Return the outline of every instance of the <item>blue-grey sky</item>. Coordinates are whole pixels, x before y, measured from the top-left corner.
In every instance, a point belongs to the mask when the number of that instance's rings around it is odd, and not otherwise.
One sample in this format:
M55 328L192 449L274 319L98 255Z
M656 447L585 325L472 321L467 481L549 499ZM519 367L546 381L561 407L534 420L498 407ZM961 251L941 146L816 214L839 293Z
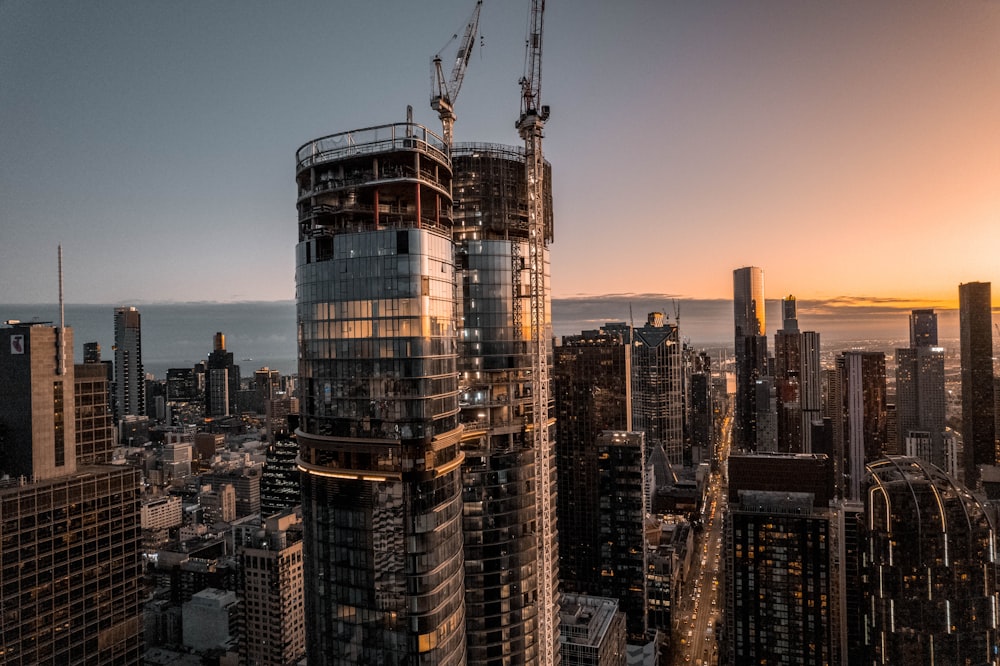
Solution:
M794 293L803 299L900 299L903 306L926 299L944 307L955 300L959 281L1000 281L1000 3L986 0L668 2L662 1L549 0L545 11L543 103L551 105L544 150L554 169L556 227L552 284L554 296L657 293L696 298L730 298L733 268L750 263L765 268L768 297ZM409 103L418 122L440 130L429 104L429 58L464 26L474 0L375 1L197 2L0 0L0 302L50 302L56 300L56 245L65 247L66 298L74 303L293 299L295 216L294 152L301 143L327 134L402 120ZM457 103L456 140L519 143L515 130L529 1L485 0L477 46Z

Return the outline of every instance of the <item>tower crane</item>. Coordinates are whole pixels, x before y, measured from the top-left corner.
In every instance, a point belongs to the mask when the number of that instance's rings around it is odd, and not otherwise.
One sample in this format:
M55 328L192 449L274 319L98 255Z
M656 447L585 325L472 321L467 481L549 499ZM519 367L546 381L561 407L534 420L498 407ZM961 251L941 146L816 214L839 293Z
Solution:
M533 405L531 428L535 454L536 476L537 550L539 653L541 666L554 666L557 662L558 627L558 581L556 575L556 544L554 467L549 432L549 375L548 360L549 340L546 304L545 266L547 245L543 155L542 144L544 124L549 115L549 106L541 106L541 76L544 0L532 0L526 44L524 72L519 82L521 87L521 102L520 115L515 126L525 143L525 170L528 205L528 234Z
M443 138L449 153L453 142L453 126L457 118L454 112L454 104L461 86L472 51L477 31L482 4L482 0L477 0L473 13L466 25L454 62L450 75L447 79L444 74L441 53L458 37L457 32L432 59L432 90L430 102L432 110L437 111L442 124Z

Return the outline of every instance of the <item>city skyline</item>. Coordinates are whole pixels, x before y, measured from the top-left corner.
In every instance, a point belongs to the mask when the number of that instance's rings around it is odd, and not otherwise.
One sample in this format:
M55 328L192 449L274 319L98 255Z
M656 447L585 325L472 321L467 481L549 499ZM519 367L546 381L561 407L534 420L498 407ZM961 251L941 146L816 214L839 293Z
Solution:
M751 263L766 269L769 301L789 293L839 312L842 306L955 309L958 283L1000 279L988 253L997 247L1000 173L1000 72L995 64L1000 8L986 3L842 3L806 6L787 2L626 5L585 2L547 8L543 101L552 106L545 151L553 169L557 234L552 253L554 299L661 293L682 299L722 299L728 294L730 269ZM339 7L307 2L286 7L164 6L112 3L87 9L17 1L0 5L0 73L7 85L0 103L0 221L5 231L0 266L4 302L38 303L54 300L55 270L27 283L21 276L47 261L59 241L66 247L67 302L113 302L289 300L293 297L294 192L286 176L295 145L343 128L399 121L411 103L415 121L440 131L429 105L429 59L467 19L474 2L442 0L434 3ZM477 46L457 107L456 140L519 144L515 130L526 5L486 3L481 21L482 47ZM371 47L370 34L385 38Z

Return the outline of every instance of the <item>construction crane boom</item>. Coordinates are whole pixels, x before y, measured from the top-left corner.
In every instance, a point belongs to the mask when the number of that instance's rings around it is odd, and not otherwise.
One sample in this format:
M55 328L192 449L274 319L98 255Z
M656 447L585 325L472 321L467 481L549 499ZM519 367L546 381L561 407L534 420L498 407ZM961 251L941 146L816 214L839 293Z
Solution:
M544 175L544 160L542 146L544 124L549 114L548 106L541 106L541 76L544 0L532 0L525 54L525 67L521 80L521 110L515 126L525 143L525 169L528 210L530 298L530 316L533 404L531 430L535 454L537 545L539 663L543 666L556 666L558 662L558 615L559 611L556 544L554 463L549 435L549 324L546 305L546 253L547 247Z
M454 112L454 105L463 81L471 55L478 27L482 4L482 0L477 0L472 16L466 24L461 42L455 56L453 66L449 77L445 78L441 53L458 37L457 32L432 59L432 90L430 102L431 108L438 112L442 124L443 138L449 152L453 141L453 127L457 118Z

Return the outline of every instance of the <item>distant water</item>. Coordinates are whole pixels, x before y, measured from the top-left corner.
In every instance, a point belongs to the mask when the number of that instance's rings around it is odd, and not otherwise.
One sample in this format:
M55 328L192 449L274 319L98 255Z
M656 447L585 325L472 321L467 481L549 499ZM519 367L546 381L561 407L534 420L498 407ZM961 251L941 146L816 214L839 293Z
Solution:
M234 354L234 360L245 376L265 366L285 374L297 374L296 323L296 309L294 301L273 302L146 304L121 304L135 306L141 314L143 363L146 372L162 380L169 368L190 367L208 357L212 350L215 332L221 332L225 335L226 349ZM74 360L81 361L84 342L99 342L104 360L113 360L115 305L82 305L66 304L66 326L72 327L74 335ZM57 304L45 305L0 305L0 322L12 319L50 321L58 324L59 310Z
M245 376L265 366L285 374L297 373L296 310L294 300L277 302L134 304L142 315L143 359L146 372L163 379L168 368L189 367L206 358L212 350L216 331L226 335L226 345ZM553 299L553 333L557 338L599 328L607 322L633 322L637 327L644 324L649 311L662 311L672 323L679 313L682 336L698 349L732 348L733 316L731 300L680 300L675 303L668 295L613 295L589 298ZM799 329L819 331L825 347L833 345L854 346L854 342L881 342L887 349L908 344L908 310L883 308L825 308L814 302L799 301ZM74 329L74 358L80 360L84 342L100 342L104 360L113 359L113 305L66 305L66 324ZM58 305L41 305L0 305L0 322L10 319L58 322ZM956 310L938 310L941 344L957 352L958 319ZM767 301L768 338L781 326L779 300Z

